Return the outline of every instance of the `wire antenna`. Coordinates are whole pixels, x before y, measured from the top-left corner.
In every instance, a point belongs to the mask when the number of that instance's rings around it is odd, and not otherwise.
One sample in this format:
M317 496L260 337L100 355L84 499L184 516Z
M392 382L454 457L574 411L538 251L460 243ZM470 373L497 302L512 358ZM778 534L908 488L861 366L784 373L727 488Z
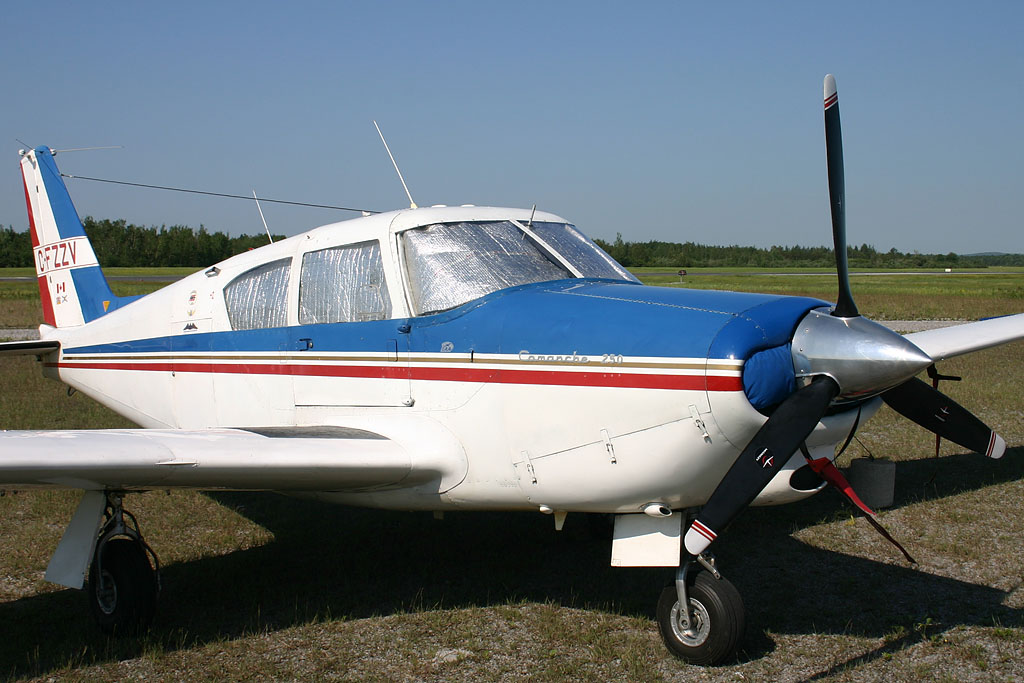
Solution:
M58 153L65 152L90 151L97 150L120 149L124 149L124 145L115 145L113 146L97 146L78 148L71 148L56 150L51 150L51 154L55 157Z
M401 182L410 203L410 208L414 209L418 208L416 204L412 198L408 188L395 159L385 139L377 122L374 120L373 122L382 141L387 151Z
M160 190L173 191L218 197L240 199L248 201L250 196L191 189L131 182L74 175L61 172L61 177L70 179L83 180ZM265 203L272 203L317 208L358 212L368 215L379 212L370 210L332 205L265 198L261 199Z
M273 239L261 208L259 200L256 193L254 188L252 191L255 202L269 239L269 240L272 245L274 241Z

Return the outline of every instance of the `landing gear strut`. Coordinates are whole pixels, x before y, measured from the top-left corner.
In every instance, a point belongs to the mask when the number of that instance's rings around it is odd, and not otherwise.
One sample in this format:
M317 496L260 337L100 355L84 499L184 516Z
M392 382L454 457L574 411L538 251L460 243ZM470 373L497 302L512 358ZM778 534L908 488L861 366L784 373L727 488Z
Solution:
M694 568L694 557L684 557L676 573L675 581L663 589L657 605L657 620L664 643L672 654L693 664L702 665L713 665L721 663L732 657L745 627L745 615L741 597L735 587L716 570L713 557L703 554L695 558L701 567ZM682 605L688 605L688 609L683 609Z
M116 635L136 633L146 628L153 618L160 589L158 558L142 537L135 516L123 510L120 493L108 493L104 524L101 528L90 568L87 588L92 612L100 629L105 633Z

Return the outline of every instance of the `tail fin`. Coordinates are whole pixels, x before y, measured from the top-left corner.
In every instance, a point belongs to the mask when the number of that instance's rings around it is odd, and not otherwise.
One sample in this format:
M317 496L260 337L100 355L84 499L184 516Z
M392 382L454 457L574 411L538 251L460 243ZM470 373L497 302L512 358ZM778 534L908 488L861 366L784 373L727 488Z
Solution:
M57 327L80 326L97 318L123 303L111 291L56 165L50 148L43 146L22 153L21 165L36 269L45 323Z

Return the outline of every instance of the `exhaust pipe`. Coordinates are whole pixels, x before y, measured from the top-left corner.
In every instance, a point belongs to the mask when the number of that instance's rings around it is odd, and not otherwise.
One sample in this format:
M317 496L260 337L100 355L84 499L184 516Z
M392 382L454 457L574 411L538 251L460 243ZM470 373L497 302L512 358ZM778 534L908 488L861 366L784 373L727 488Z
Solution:
M646 504L643 508L643 512L649 516L659 518L668 517L672 515L672 510L666 504L657 502L653 502Z

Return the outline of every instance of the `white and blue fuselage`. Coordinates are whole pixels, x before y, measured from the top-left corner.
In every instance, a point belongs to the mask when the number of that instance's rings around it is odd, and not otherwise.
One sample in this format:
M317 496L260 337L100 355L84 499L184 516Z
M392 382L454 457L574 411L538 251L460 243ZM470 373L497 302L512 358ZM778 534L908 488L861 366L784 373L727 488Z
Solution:
M408 476L367 488L318 492L319 496L346 503L403 508L550 509L634 513L653 501L678 509L702 504L765 418L750 402L765 408L792 389L794 380L787 344L803 315L824 303L814 299L645 287L558 216L525 210L477 207L435 207L378 214L330 225L232 258L137 301L117 306L83 326L42 329L62 342L59 356L45 361L46 371L142 426L157 429L342 427L364 429L402 444L424 482L416 485ZM825 419L809 446L828 450L849 431L855 411ZM786 502L814 492L789 486L791 471L803 463L802 456L759 497L761 503ZM559 277L533 267L540 257ZM275 488L270 470L260 488ZM509 247L510 240L526 244L520 253ZM177 485L171 475L161 485Z

